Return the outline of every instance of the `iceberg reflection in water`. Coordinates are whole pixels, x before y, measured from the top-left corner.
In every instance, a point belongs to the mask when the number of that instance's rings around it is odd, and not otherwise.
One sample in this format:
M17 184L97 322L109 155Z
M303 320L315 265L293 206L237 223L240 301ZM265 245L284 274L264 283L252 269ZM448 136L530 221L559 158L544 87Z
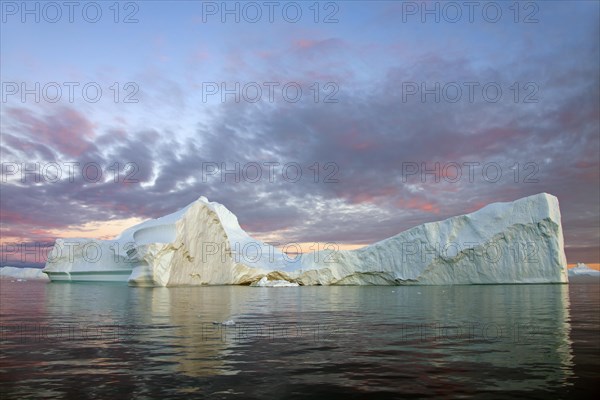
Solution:
M409 394L453 397L486 393L495 397L519 394L542 398L555 391L568 393L579 378L575 373L570 327L569 289L574 285L508 285L397 287L296 287L272 288L229 286L157 288L132 288L120 285L77 284L73 285L28 283L2 283L2 371L12 379L4 379L1 388L11 399L35 394L51 397L89 395L90 391L99 396L145 396L159 398L190 393L228 397L274 398L341 393L360 395ZM594 284L588 290L598 290Z

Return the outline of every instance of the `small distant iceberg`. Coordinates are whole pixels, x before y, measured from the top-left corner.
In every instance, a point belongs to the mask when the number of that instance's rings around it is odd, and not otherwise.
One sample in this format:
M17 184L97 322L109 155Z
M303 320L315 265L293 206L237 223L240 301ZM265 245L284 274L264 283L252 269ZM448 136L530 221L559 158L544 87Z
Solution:
M43 273L42 269L36 268L24 268L8 266L0 267L0 279L10 279L20 281L35 280L46 281L50 280L47 275Z
M577 266L573 268L568 271L569 277L578 277L582 276L589 277L600 277L600 271L589 268L586 264L582 263L577 263Z
M265 276L258 281L252 284L251 285L251 286L260 287L298 287L299 285L298 283L286 281L287 280L273 280L271 281Z

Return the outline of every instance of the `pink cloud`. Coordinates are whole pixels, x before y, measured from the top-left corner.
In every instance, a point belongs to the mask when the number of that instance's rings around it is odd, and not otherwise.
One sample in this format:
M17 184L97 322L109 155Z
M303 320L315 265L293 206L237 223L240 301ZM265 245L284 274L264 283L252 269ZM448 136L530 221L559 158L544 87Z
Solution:
M414 197L407 199L399 199L396 203L397 207L404 209L418 210L429 213L438 214L440 213L440 209L439 205L425 199Z
M347 46L345 42L336 38L330 38L328 39L318 40L304 39L300 39L293 42L292 47L294 51L299 52L301 56L311 58L318 55L321 56L329 54L343 49Z
M69 108L63 108L51 115L47 115L42 117L36 115L31 111L21 108L11 108L7 110L8 116L16 121L21 128L20 131L29 138L53 148L66 155L73 156L79 156L92 148L93 144L89 141L95 137L94 128L92 123L76 110Z
M312 40L305 39L301 39L295 42L295 47L303 49L307 49L315 47L319 42Z
M365 191L355 193L348 191L344 193L340 193L340 196L347 198L352 204L359 204L364 203L379 204L398 194L398 188L391 186L386 187L365 189Z
M360 151L364 151L372 149L376 146L375 140L369 138L370 136L359 133L357 130L354 129L350 132L342 135L342 144L354 150Z

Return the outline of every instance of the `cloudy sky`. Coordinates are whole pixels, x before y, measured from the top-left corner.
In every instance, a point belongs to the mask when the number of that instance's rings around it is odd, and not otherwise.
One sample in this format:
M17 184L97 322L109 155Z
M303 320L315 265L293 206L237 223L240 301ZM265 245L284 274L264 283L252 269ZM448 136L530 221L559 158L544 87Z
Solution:
M600 262L599 134L599 2L394 2L390 1L264 2L139 1L123 2L28 3L2 2L1 46L2 264L40 264L31 246L50 243L57 237L110 237L132 223L174 212L202 195L224 204L237 215L243 227L258 238L277 243L333 242L344 249L375 242L418 224L476 210L486 204L548 191L560 199L568 262Z

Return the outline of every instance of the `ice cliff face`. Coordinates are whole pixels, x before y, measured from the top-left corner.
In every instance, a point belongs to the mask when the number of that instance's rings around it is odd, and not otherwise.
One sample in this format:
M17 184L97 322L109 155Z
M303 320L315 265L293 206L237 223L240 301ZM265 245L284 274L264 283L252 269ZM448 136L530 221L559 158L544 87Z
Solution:
M270 281L285 281L302 285L428 284L521 283L563 283L568 281L559 206L556 197L543 193L508 203L495 203L473 213L421 225L369 246L354 251L324 251L306 254L292 259L274 247L250 237L240 226L236 216L219 203L211 202L202 197L178 212L153 220L146 221L125 231L114 241L80 240L68 259L64 256L49 259L45 269L51 277L58 272L67 273L71 280L81 280L87 272L110 271L130 271L126 278L131 286L162 286L216 284L257 284L264 276ZM100 261L91 266L83 253L92 247L101 249ZM64 246L64 242L58 239L54 249Z
M543 283L567 281L566 261L558 201L556 197L546 194L539 194L508 203L497 203L489 205L473 213L421 225L369 246L353 251L342 251L329 255L329 263L323 263L324 256L303 255L301 263L308 271L299 277L304 284L365 284L400 284L404 283L427 284Z
M134 266L129 282L133 285L153 286L203 284L228 284L249 283L260 278L265 271L272 268L264 254L273 254L273 260L283 261L283 254L273 247L252 238L239 226L236 216L220 204L208 202L204 197L188 206L183 212L174 214L178 218L169 218L165 224L142 225L133 228L133 240L136 244L136 251L132 255ZM260 257L256 259L239 255L240 249L253 249ZM162 241L155 240L155 233L169 231L169 234L162 234Z

